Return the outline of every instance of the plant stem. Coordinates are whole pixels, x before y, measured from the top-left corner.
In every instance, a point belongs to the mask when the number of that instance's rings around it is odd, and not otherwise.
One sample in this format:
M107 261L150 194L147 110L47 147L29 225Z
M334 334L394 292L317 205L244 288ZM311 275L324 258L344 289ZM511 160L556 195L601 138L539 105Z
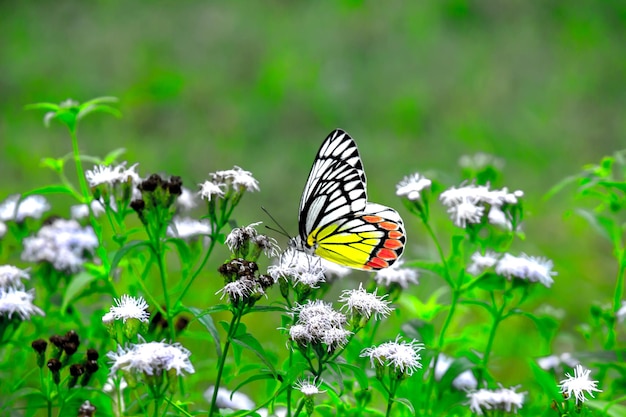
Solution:
M496 309L494 308L495 312L493 316L493 324L492 324L483 356L483 360L481 366L480 373L477 386L481 386L484 379L484 376L487 371L488 364L496 333L499 324L503 319L503 313L506 306L506 293L504 299L500 308ZM495 307L495 299L492 292L492 299Z
M442 263L444 267L444 274L443 278L445 279L449 286L453 288L455 287L450 275L449 267L444 253L442 248L432 228L429 223L423 223L436 248Z
M213 416L216 408L216 402L219 388L228 352L230 347L231 339L234 335L241 319L241 313L239 310L235 310L232 317L227 337L222 354L219 361L218 367L218 371L215 384L210 406L209 417Z
M619 249L618 262L618 270L613 298L612 312L614 317L608 330L607 339L604 346L606 350L612 349L615 343L616 335L616 323L617 325L616 314L621 307L621 302L624 289L625 261L626 261L625 257L626 251L622 249Z

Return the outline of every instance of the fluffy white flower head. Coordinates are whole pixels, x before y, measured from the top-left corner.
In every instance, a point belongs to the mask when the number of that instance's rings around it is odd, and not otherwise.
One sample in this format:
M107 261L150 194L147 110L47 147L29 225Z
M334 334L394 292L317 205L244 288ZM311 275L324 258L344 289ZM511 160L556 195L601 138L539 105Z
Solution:
M273 265L268 268L268 274L276 281L281 278L291 280L294 286L300 283L308 286L312 288L317 288L321 282L325 282L325 269L322 263L322 259L316 256L309 255L304 252L292 248L288 248L280 257L278 265Z
M396 186L396 195L401 197L405 197L411 201L420 200L422 192L426 189L431 187L432 181L418 173L415 173L410 175L403 178Z
M469 400L469 407L472 412L478 415L483 415L485 410L502 410L508 413L516 413L523 405L525 394L516 392L519 387L505 388L501 386L498 390L481 389L476 391L468 392L467 396Z
M32 315L45 315L44 312L33 304L34 295L32 290L28 291L12 288L0 289L0 315L11 319L15 313L22 320L29 320Z
M110 352L106 355L112 362L110 371L111 375L120 370L138 374L155 375L160 375L164 372L175 370L177 375L183 375L184 372L191 373L195 372L193 366L189 360L190 352L178 343L171 344L167 344L163 342L144 342L143 343L133 344L123 348L120 345L117 352Z
M477 381L473 373L468 369L457 375L452 382L453 387L459 390L475 390L477 386ZM441 352L437 360L434 372L436 381L440 381L446 373L454 361L454 360Z
M343 326L346 322L346 317L341 313L333 309L331 304L318 300L312 301L307 299L307 303L301 305L297 304L294 308L292 314L297 315L298 319L295 325L290 328L290 338L301 345L309 343L317 344L322 343L326 345L328 351L332 351L338 347L345 345L351 332L344 329Z
M219 185L207 180L204 183L200 184L200 190L198 193L201 198L209 202L215 197L219 198L224 197L225 193Z
M311 381L311 378L307 378L306 380L302 379L296 381L293 387L298 390L303 394L308 397L316 395L322 393L327 392L324 390L320 390L319 388L321 385L321 381L316 385L315 380Z
M559 387L562 393L566 394L568 398L575 397L577 405L580 401L581 403L587 400L585 393L589 394L592 398L594 397L593 392L601 392L603 391L597 388L598 381L592 381L590 378L590 370L582 367L579 363L574 369L574 374L573 376L567 373L565 374L567 378L559 382Z
M499 259L499 255L492 251L487 251L484 255L479 252L475 252L471 257L472 263L467 267L467 272L474 275L479 275L489 268L495 266Z
M29 276L28 270L23 270L12 265L0 265L0 289L8 290L10 288L19 289L23 289L24 286L21 280L24 279L30 279L30 274Z
M130 178L131 184L138 184L140 181L140 177L136 171L137 163L127 169L126 166L127 162L123 162L117 166L107 165L97 165L91 170L86 170L85 175L91 188L104 184L111 186L118 184L127 182Z
M418 352L424 349L424 345L415 339L410 342L401 341L401 337L399 335L395 341L383 343L383 344L362 350L360 357L370 357L371 366L375 367L377 363L383 366L393 366L395 370L407 375L412 375L414 371L422 367L421 360L421 356Z
M358 289L344 290L339 298L339 301L345 303L340 310L346 309L351 315L360 315L365 317L368 319L373 316L377 320L387 317L393 309L388 306L392 303L384 298L388 295L378 296L376 295L377 289L373 293L369 293L363 288L361 283Z
M538 282L547 287L550 288L554 281L552 277L559 273L552 271L553 264L552 261L545 258L534 257L523 254L517 257L507 253L500 259L496 265L495 270L497 274L504 276L510 279L513 277L530 281L531 282Z
M410 268L402 268L403 261L398 261L390 267L382 269L377 271L374 277L375 280L378 285L383 285L387 287L393 284L398 284L404 289L408 288L409 284L418 284L418 274L417 270Z
M227 187L231 184L235 190L239 192L244 191L259 191L259 185L257 180L253 177L251 172L245 170L235 165L231 170L218 171L212 174L213 182L221 186Z
M21 222L28 218L40 219L44 213L50 210L50 205L46 199L40 195L33 195L25 197L24 199L20 201L21 195L11 195L0 205L0 221L12 221Z
M115 305L110 308L109 314L116 320L123 320L124 324L129 319L136 319L147 324L150 314L146 311L149 306L143 297L136 298L128 295L124 295L119 299L114 299ZM108 321L103 318L103 321Z

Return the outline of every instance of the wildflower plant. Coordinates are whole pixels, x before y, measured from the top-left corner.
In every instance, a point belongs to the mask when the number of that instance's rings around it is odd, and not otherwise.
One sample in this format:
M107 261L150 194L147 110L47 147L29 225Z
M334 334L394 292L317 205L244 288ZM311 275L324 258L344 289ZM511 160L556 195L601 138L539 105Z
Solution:
M409 239L403 260L386 269L362 274L289 247L283 251L275 239L263 233L262 224L239 221L236 210L248 193L262 191L258 179L244 168L216 169L193 186L181 176L141 172L142 163L120 160L124 150L115 150L101 158L80 153L78 128L88 115L101 112L119 116L113 97L104 97L86 102L40 103L28 108L45 110L46 127L59 122L69 131L68 155L42 160L42 165L56 172L59 182L30 191L14 190L0 201L0 354L5 360L0 363L0 413L55 416L190 416L194 415L271 416L507 416L625 415L623 326L626 319L624 288L624 155L619 153L556 186L553 194L574 183L579 198L592 207L577 211L610 241L617 266L614 294L591 307L589 321L576 328L592 350L583 352L555 343L563 315L553 302L537 308L537 301L550 295L560 281L568 279L558 259L551 259L528 244L534 237L525 235L527 195L503 181L504 160L485 154L461 157L459 179L445 184L441 172L411 173L398 182L395 193L406 209L403 215ZM514 355L525 356L512 366L499 354L507 339L516 340ZM56 206L55 197L68 199L65 212Z

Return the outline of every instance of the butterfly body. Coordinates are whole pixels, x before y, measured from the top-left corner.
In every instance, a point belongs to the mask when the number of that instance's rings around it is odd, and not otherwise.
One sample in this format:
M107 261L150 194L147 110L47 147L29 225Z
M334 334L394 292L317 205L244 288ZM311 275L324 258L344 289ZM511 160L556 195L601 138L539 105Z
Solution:
M326 139L319 150L310 172L300 203L299 220L299 235L294 242L295 247L347 267L368 270L377 270L390 266L401 256L406 239L402 219L394 209L367 201L366 178L356 144L350 136L342 130L336 128Z

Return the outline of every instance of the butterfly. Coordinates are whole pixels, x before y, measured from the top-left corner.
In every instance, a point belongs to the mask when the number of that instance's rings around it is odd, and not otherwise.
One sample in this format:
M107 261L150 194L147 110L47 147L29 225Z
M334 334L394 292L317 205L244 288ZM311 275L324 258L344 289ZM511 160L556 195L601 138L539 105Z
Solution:
M299 214L299 233L294 242L296 248L310 254L314 254L341 265L361 270L377 270L389 267L399 259L403 251L406 239L403 222L398 212L389 207L367 201L366 178L356 144L352 137L340 128L330 133L321 146L314 161L300 201Z

